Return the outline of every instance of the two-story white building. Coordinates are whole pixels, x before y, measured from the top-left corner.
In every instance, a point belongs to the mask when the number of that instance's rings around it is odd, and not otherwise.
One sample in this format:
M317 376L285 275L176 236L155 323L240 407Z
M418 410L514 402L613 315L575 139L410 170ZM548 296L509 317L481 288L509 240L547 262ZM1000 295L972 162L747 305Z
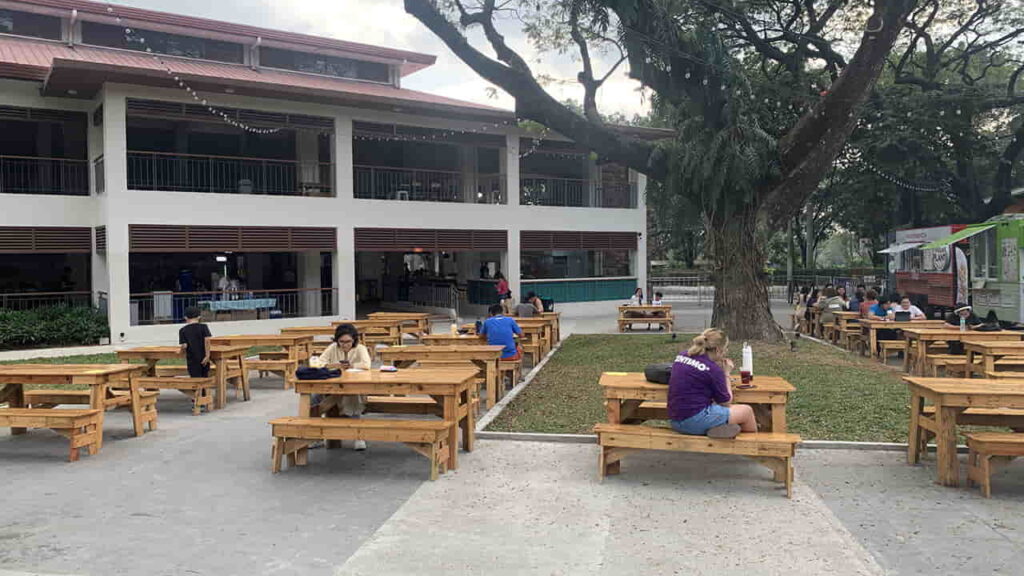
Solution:
M273 332L282 326L311 323L310 317L354 317L359 309L392 304L450 308L495 301L494 274L503 272L517 296L533 290L565 309L577 302L624 299L646 283L644 177L617 165L603 163L561 138L523 131L512 112L402 88L402 78L434 63L431 55L80 0L0 1L0 307L27 307L56 302L91 302L107 308L113 342L147 342L171 338L186 306L199 305L207 321L232 323L217 332Z

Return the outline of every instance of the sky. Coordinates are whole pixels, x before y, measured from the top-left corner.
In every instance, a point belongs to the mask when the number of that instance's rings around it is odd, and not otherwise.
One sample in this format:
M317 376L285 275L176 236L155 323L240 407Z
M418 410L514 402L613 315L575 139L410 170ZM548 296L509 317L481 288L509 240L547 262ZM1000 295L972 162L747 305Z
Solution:
M437 55L437 64L403 79L403 87L508 109L514 109L514 100L498 88L495 98L493 86L478 76L417 20L405 13L401 0L117 0L114 5L118 4L340 39ZM503 22L502 31L508 43L528 61L535 74L544 74L563 80L548 85L548 89L559 101L571 98L580 101L583 93L574 80L580 65L567 55L538 54L513 22ZM649 103L638 90L638 83L626 78L624 65L608 81L599 93L599 109L606 114L618 112L630 117L646 112ZM480 35L473 35L474 45L486 47ZM602 74L609 62L598 62L597 73Z

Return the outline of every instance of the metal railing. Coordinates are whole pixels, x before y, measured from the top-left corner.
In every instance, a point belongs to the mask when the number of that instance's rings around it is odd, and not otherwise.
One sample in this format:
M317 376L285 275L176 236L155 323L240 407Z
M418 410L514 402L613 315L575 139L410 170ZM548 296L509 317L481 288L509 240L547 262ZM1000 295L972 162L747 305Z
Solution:
M337 288L310 288L303 289L259 290L188 292L154 292L130 294L130 315L131 325L145 325L182 322L185 309L193 306L199 308L203 322L234 321L327 316L335 315L337 308Z
M626 185L598 185L590 180L523 174L520 178L520 202L524 205L572 207L637 208L637 189L634 182Z
M0 155L0 193L62 195L89 196L88 160L58 158Z
M36 292L14 293L0 293L0 309L15 310L29 310L40 308L57 306L80 307L92 307L92 293L88 291L73 291L71 292Z
M657 292L661 292L663 296L662 301L672 303L686 303L709 304L714 301L715 287L709 275L697 274L697 275L649 278L646 297L650 298ZM785 302L788 296L787 287L784 281L780 284L775 282L769 282L768 288L770 301Z
M127 155L128 167L128 190L145 190L302 196L334 196L333 164L321 162L304 162L274 159L184 154L176 153L129 151Z
M355 165L354 170L354 194L356 198L367 199L492 204L505 204L505 174L475 174L465 175L460 172L364 165Z
M459 293L457 288L454 284L446 283L435 283L433 284L415 284L409 287L408 301L411 305L444 308L458 309Z

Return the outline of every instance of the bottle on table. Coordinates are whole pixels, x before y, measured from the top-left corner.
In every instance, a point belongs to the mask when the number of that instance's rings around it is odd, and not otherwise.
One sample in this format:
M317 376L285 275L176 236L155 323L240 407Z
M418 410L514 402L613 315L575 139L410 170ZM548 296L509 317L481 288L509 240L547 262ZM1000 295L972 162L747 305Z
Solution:
M966 332L967 330L966 320L965 318L961 316L959 320L959 328L961 332Z
M742 349L741 378L741 382L744 384L749 384L753 378L753 360L752 349L748 343L744 342Z

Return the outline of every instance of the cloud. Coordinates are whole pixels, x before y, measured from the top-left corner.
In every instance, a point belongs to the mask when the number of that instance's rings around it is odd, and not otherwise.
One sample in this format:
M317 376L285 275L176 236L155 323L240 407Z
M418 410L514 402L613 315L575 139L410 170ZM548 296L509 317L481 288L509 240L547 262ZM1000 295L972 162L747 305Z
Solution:
M118 0L118 4L334 38L437 55L435 65L403 79L403 87L509 109L514 108L514 99L499 89L497 99L490 96L492 85L481 78L460 60L437 38L419 22L405 13L401 0L235 0L229 3L206 0ZM563 81L546 87L557 99L582 99L582 89L573 81L579 66L572 58L562 55L540 55L531 47L519 28L506 21L502 30L508 42L529 62L535 73L554 76ZM628 116L646 112L649 106L636 90L638 84L626 78L620 69L599 92L599 106L604 113L620 112ZM599 57L597 66L600 71L610 64L609 57ZM486 47L477 33L470 37L476 46Z

